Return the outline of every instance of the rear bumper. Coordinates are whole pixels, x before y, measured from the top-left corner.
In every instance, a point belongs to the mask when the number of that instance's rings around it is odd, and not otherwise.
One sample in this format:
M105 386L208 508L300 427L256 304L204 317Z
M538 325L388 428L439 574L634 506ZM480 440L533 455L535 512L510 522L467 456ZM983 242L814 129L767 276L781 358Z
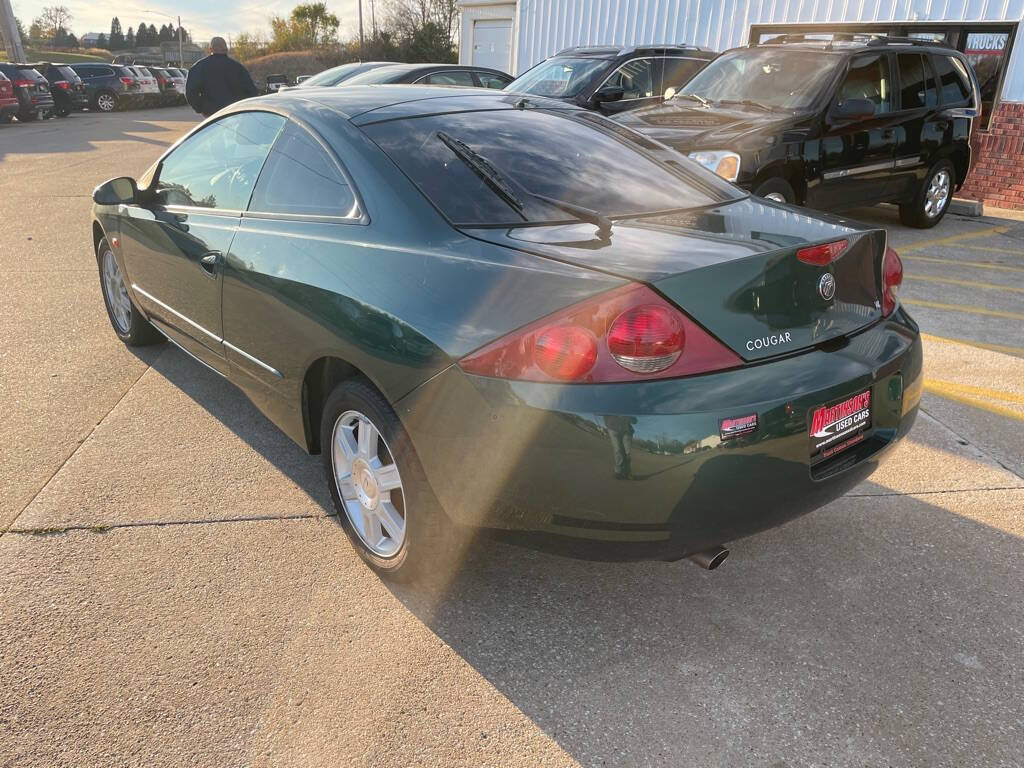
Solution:
M909 431L916 416L922 383L922 351L917 325L900 309L891 317L849 340L844 348L827 352L818 350L718 374L635 384L560 386L468 376L454 365L396 404L434 490L450 518L460 523L497 530L537 547L594 559L674 559L784 523L834 500L870 475L891 447ZM811 411L869 389L872 393L872 430L862 442L811 468L808 426ZM759 427L755 433L723 442L720 436L721 419L757 413Z

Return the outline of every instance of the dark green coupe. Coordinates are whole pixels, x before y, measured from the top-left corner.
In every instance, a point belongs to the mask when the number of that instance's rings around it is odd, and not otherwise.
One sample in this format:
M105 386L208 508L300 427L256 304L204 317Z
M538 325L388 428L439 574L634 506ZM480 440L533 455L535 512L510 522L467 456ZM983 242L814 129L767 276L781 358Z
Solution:
M692 558L712 568L727 554L721 543L779 524L831 501L867 477L915 420L922 384L922 351L917 327L896 300L903 269L882 231L752 198L679 154L595 114L555 101L491 92L410 86L295 90L235 104L183 137L139 180L116 178L95 189L93 234L104 297L113 327L126 344L168 339L239 386L274 423L309 452L320 452L339 517L361 555L381 573L408 576L450 558L460 532L481 527L564 553L607 559Z

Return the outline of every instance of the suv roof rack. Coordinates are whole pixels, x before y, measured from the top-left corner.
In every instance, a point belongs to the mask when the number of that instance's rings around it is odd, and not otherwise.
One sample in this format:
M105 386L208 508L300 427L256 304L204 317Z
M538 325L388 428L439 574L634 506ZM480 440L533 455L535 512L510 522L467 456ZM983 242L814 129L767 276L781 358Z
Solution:
M937 41L919 38L890 36L884 33L860 32L830 32L813 33L784 33L760 43L754 42L750 43L749 47L754 47L760 45L778 45L804 43L819 43L824 45L825 50L832 50L835 43L859 43L869 47L880 47L894 45L930 46L949 47L945 41Z

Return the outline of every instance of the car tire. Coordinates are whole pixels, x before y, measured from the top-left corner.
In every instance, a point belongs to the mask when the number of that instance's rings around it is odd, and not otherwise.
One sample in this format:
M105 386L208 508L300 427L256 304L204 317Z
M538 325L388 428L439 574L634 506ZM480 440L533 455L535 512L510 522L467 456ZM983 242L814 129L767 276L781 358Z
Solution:
M105 237L97 245L97 260L102 294L111 324L115 332L122 342L129 346L143 346L161 342L165 338L145 318L132 301L122 278L120 268Z
M36 120L39 116L39 112L30 112L26 113L19 113L18 118L19 122L31 122Z
M791 185L784 179L780 177L772 177L760 183L754 190L754 195L777 202L787 204L794 204L796 201L796 195Z
M72 110L67 106L56 107L55 113L57 116L62 118L70 116Z
M352 378L341 382L329 396L323 410L320 429L323 464L333 503L341 524L358 554L378 574L390 580L406 582L454 567L465 542L460 528L452 524L436 499L405 429L386 399L364 378Z
M0 124L7 124L11 123L15 115L12 113L6 113L1 115L0 116Z
M956 181L956 173L953 164L948 160L939 160L929 171L914 197L913 201L899 206L900 218L902 223L907 226L924 229L933 227L939 223L948 211Z
M117 95L110 91L101 91L96 94L93 101L95 109L101 112L108 113L115 111L118 106L118 100Z

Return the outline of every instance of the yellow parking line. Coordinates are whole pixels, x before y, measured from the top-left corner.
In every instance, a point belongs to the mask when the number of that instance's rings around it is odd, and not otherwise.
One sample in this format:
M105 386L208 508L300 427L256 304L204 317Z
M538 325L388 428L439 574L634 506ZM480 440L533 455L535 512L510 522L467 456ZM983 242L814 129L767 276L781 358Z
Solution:
M918 241L904 245L896 249L901 255L905 252L917 251L929 248L962 243L964 241L1005 233L1009 228L1001 225L972 232Z
M1024 272L1024 267L1018 267L1009 265L995 264L985 262L967 261L953 258L945 259L931 257L910 255L906 256L900 253L901 259L918 261L941 264L948 266L959 267L970 267L1012 272Z
M1024 395L1001 390L935 379L926 379L925 386L931 385L949 391L953 391L965 396L983 397L1018 404L1024 405Z
M1011 408L963 394L957 390L946 387L944 382L937 382L925 379L924 387L925 391L942 397L946 399L1020 421L1024 421L1024 414Z
M1024 287L1019 287L972 281L915 274L905 274L904 279L979 288L987 290L995 290L1019 293L1024 293Z
M963 244L962 247L972 250L983 252L996 253L1008 255L1015 255L1017 256L1024 255L1024 251L1011 249L1001 248L989 246L982 246L966 244Z
M992 351L1024 357L1024 348L960 339L935 336L934 335L922 333L921 338L928 341L951 343L979 348Z
M901 302L909 305L974 314L1020 320L1024 321L1024 314L1006 311L994 310L982 307L952 304L920 300L914 300L901 298Z

